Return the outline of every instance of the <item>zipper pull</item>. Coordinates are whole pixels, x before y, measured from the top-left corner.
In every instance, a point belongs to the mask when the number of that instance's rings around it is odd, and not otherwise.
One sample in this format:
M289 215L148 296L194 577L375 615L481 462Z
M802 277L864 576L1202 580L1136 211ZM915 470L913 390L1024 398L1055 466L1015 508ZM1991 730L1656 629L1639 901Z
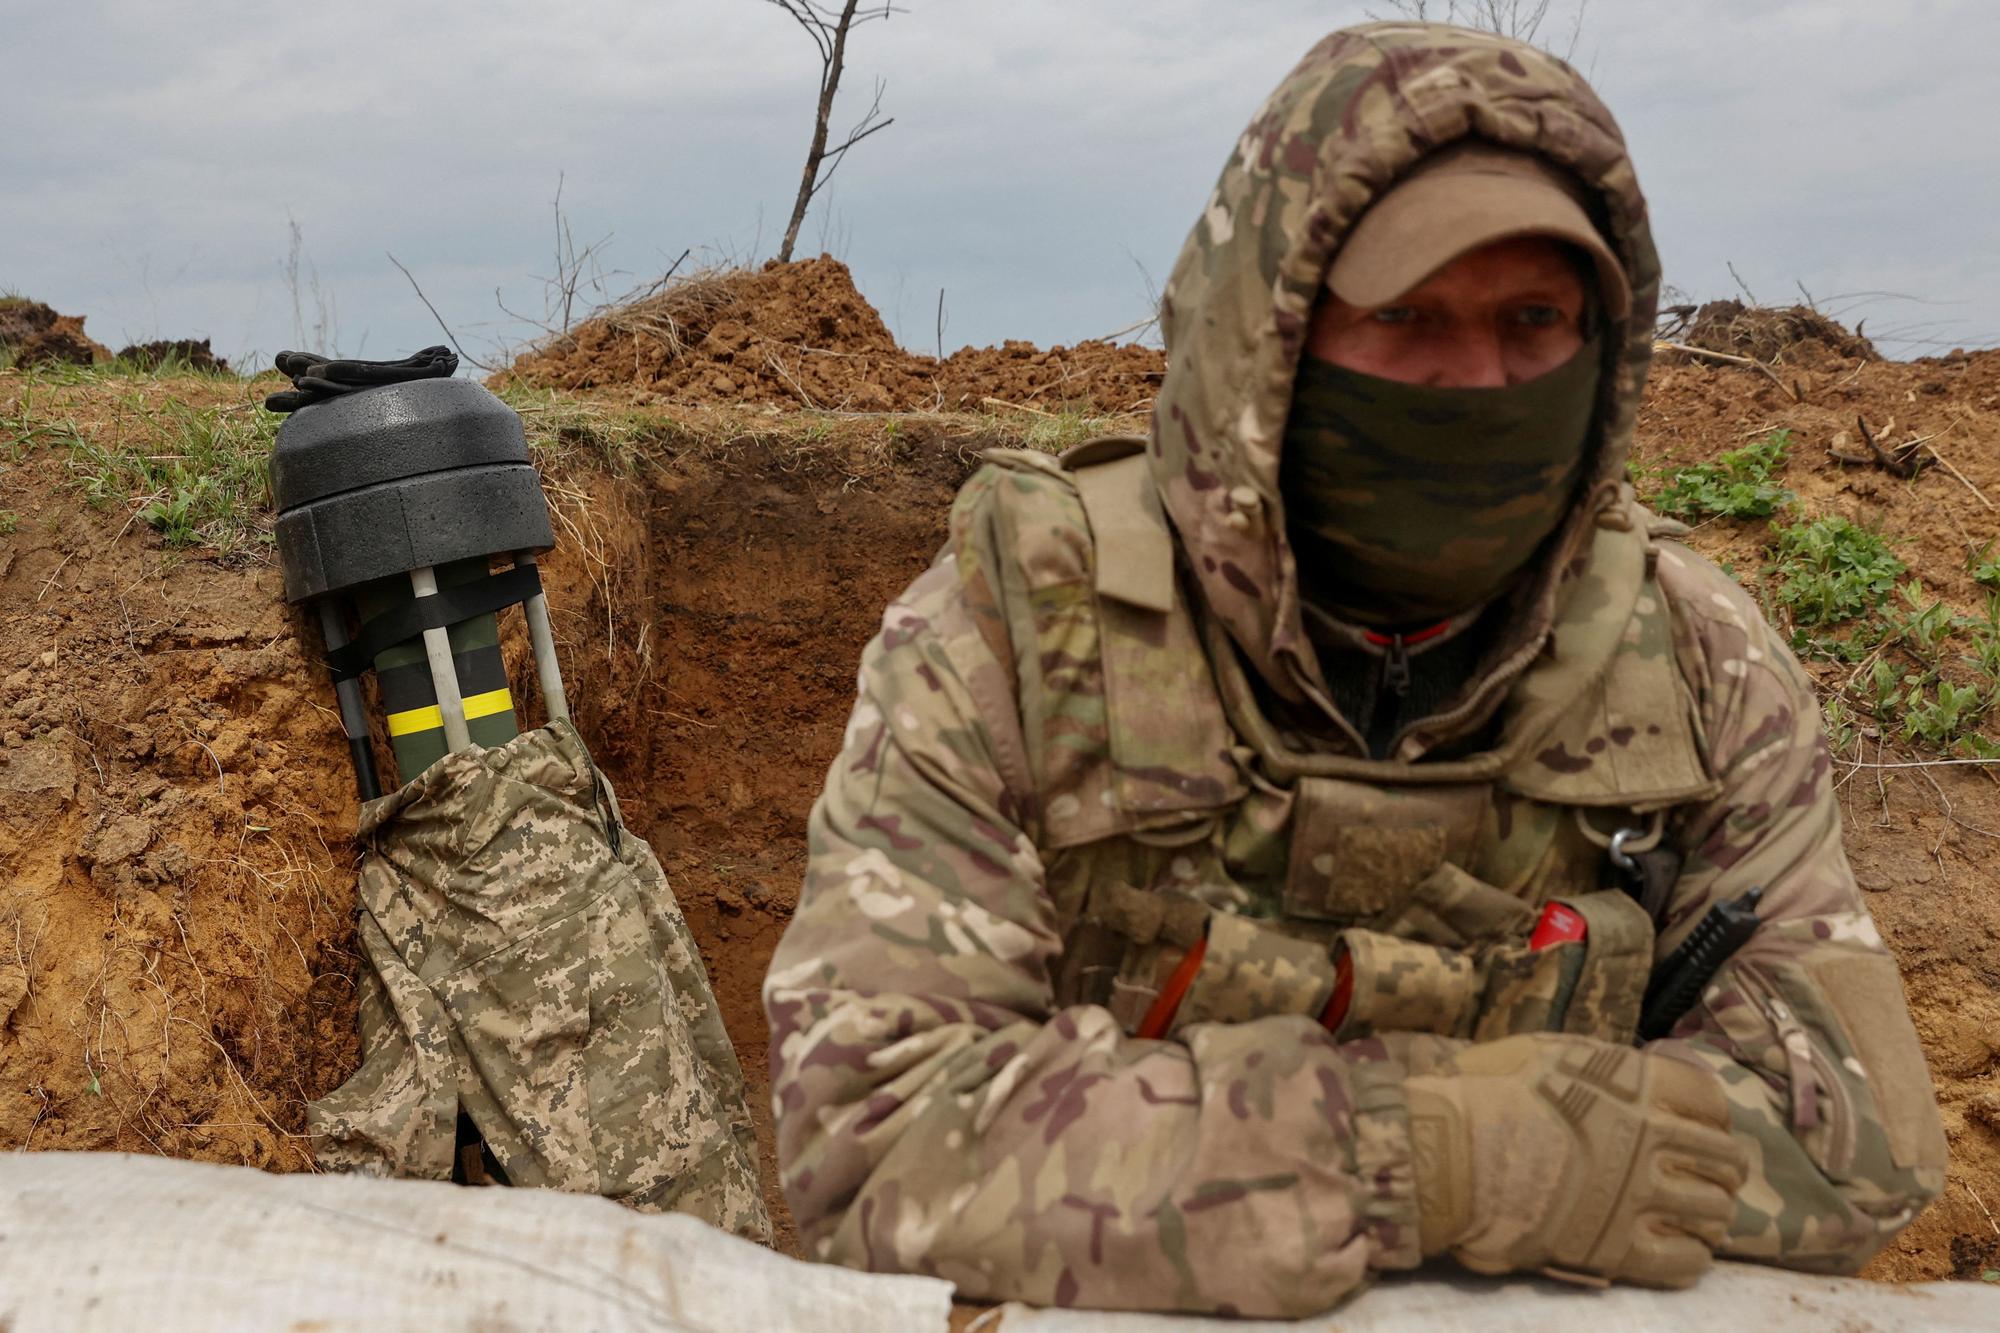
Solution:
M1385 683L1399 700L1407 698L1411 678L1410 661L1405 638L1401 633L1391 637L1385 653Z

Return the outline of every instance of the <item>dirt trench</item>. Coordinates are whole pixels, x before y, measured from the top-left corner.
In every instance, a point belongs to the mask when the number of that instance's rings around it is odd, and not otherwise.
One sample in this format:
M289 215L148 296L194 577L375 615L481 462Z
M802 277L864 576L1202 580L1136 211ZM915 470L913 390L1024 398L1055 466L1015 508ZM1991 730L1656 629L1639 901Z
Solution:
M289 1171L311 1169L304 1110L357 1068L353 778L314 635L285 604L276 563L171 552L119 505L93 505L60 455L30 452L4 468L0 533L0 1149L122 1150ZM770 1199L784 1217L772 1163L760 982L802 877L805 813L839 741L860 652L888 599L922 569L940 541L948 499L987 439L937 440L916 429L895 439L803 448L744 431L659 453L636 476L543 464L560 542L543 564L573 715L635 828L658 851L695 934L750 1081ZM66 424L98 442L149 437L146 414L86 386L50 393ZM528 719L544 717L518 612L503 617L510 681ZM192 402L253 394L242 386L182 380L139 391ZM18 406L19 375L0 371L0 404Z
M613 660L587 651L571 695L592 751L612 779L629 822L659 855L696 938L746 1077L781 1248L792 1249L793 1230L776 1181L761 984L768 962L795 904L805 868L805 817L840 744L862 648L877 630L883 606L927 565L942 540L949 499L975 461L968 450L916 437L891 460L805 463L784 446L753 445L725 456L674 458L630 498L631 543L617 596L567 594L565 569L552 584L552 599L580 609L558 618L574 646L609 635L645 647Z
M94 505L59 452L35 445L0 476L0 831L0 1147L137 1151L283 1170L308 1170L303 1109L354 1069L353 790L331 696L270 562L169 552L128 506ZM802 878L805 816L841 735L859 654L886 603L934 554L952 491L996 435L967 434L969 418L846 421L822 441L759 411L663 431L633 472L544 462L561 544L544 565L576 719L619 791L631 824L658 850L698 941L750 1082L770 1195L776 1203L759 983ZM2000 1260L2000 1005L2000 880L1992 871L2000 788L1982 769L1855 770L1840 784L1847 848L1876 919L1898 957L1945 1115L1953 1159L1947 1193L1869 1268L1881 1279L1977 1277ZM1783 425L1799 437L1785 480L1814 509L1887 525L1934 588L1967 613L1978 604L1964 555L2000 530L1974 488L2000 498L2000 353L1923 365L1869 364L1806 381L1806 404L1740 368L1662 367L1640 423L1644 464L1707 458ZM246 408L258 390L215 380L158 380L115 389L37 387L34 410L97 443L158 447L152 416L175 403ZM1929 435L1967 481L1933 467L1911 483L1826 457L1857 411ZM1707 554L1755 571L1757 527L1716 522L1692 539ZM530 718L540 717L518 632L509 641L510 672ZM25 378L0 370L0 416L27 419Z

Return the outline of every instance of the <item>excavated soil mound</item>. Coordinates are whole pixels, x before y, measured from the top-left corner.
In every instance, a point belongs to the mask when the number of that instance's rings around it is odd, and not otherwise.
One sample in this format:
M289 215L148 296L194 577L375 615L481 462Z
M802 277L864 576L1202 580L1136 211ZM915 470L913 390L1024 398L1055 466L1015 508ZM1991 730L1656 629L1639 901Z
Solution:
M1706 302L1694 312L1684 333L1674 340L1713 352L1749 357L1767 364L1823 369L1843 361L1873 361L1881 359L1870 341L1853 333L1816 309L1796 305L1786 308L1748 306L1736 299ZM1667 352L1669 358L1686 354Z
M22 366L45 362L64 362L86 365L110 359L109 350L88 337L83 330L84 316L62 316L48 305L18 297L0 297L0 350L10 351L15 363Z
M1042 350L1033 344L1011 340L996 348L966 348L948 357L937 372L946 405L969 411L997 404L1046 408L1082 402L1108 413L1144 410L1156 394L1166 365L1163 351L1137 345L1090 341Z
M942 361L899 348L877 311L857 292L846 265L824 258L692 278L605 313L521 356L503 375L546 387L579 390L629 386L640 400L682 403L766 403L840 411L978 411L987 400L1045 410L1083 406L1105 414L1142 409L1152 398L1165 362L1159 350L1098 341L1045 350L1024 342L961 351Z
M761 269L697 276L603 314L514 361L510 374L550 388L587 389L615 385L643 386L656 398L688 402L773 402L884 411L908 404L923 387L876 311L856 291L844 265L825 258Z
M184 340L161 340L126 346L117 353L118 359L144 369L170 368L184 366L192 370L224 374L229 370L226 360L215 355L208 339Z

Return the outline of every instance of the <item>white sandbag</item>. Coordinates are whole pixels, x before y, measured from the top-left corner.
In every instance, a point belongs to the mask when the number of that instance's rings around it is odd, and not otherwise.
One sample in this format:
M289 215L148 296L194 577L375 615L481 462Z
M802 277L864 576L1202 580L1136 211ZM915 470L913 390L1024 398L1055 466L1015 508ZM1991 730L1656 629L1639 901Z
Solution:
M951 1287L940 1280L872 1275L791 1260L687 1217L639 1215L597 1197L343 1176L287 1176L124 1154L0 1154L0 1329L12 1333L181 1333L312 1328L317 1333L451 1333L455 1330L700 1333L854 1333L946 1330ZM978 1326L1004 1333L1336 1333L1555 1333L1559 1330L1674 1333L1723 1328L1769 1333L2000 1333L2000 1290L1978 1283L1893 1286L1721 1263L1694 1290L1667 1294L1626 1287L1590 1290L1530 1279L1484 1280L1444 1270L1384 1281L1332 1314L1291 1324L1042 1310L1012 1305L983 1317Z
M1536 1278L1485 1279L1441 1271L1383 1281L1328 1316L1287 1323L1237 1321L1002 1307L998 1333L1478 1333L1553 1333L1557 1330L1587 1330L1591 1333L1705 1333L1709 1330L1774 1333L2000 1333L2000 1291L1987 1284L1940 1282L1898 1285L1812 1276L1739 1263L1719 1263L1690 1291L1649 1291L1627 1286L1589 1289Z
M599 1331L833 1333L945 1329L951 1286L935 1279L870 1275L792 1260L684 1216L637 1214L596 1196L342 1176L289 1176L125 1154L0 1154L0 1328L13 1332L220 1333L308 1328L320 1333Z

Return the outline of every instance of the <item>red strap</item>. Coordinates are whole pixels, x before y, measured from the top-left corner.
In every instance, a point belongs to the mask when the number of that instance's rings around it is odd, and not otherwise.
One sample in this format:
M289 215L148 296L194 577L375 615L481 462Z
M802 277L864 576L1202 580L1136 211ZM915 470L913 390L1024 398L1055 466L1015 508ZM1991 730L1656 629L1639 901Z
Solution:
M1163 1038L1171 1027L1180 1005L1205 955L1207 940L1203 937L1189 949L1168 980L1137 1030L1136 1035L1141 1038L1154 1039Z
M1364 638L1370 643L1379 647L1390 646L1399 636L1405 646L1413 645L1427 641L1445 632L1450 627L1451 621L1449 617L1427 628L1413 632L1400 635L1386 635L1370 630L1364 630Z
M1335 959L1336 984L1333 992L1320 1017L1321 1025L1330 1031L1336 1031L1345 1018L1351 1004L1354 985L1353 967L1350 952L1343 948Z

